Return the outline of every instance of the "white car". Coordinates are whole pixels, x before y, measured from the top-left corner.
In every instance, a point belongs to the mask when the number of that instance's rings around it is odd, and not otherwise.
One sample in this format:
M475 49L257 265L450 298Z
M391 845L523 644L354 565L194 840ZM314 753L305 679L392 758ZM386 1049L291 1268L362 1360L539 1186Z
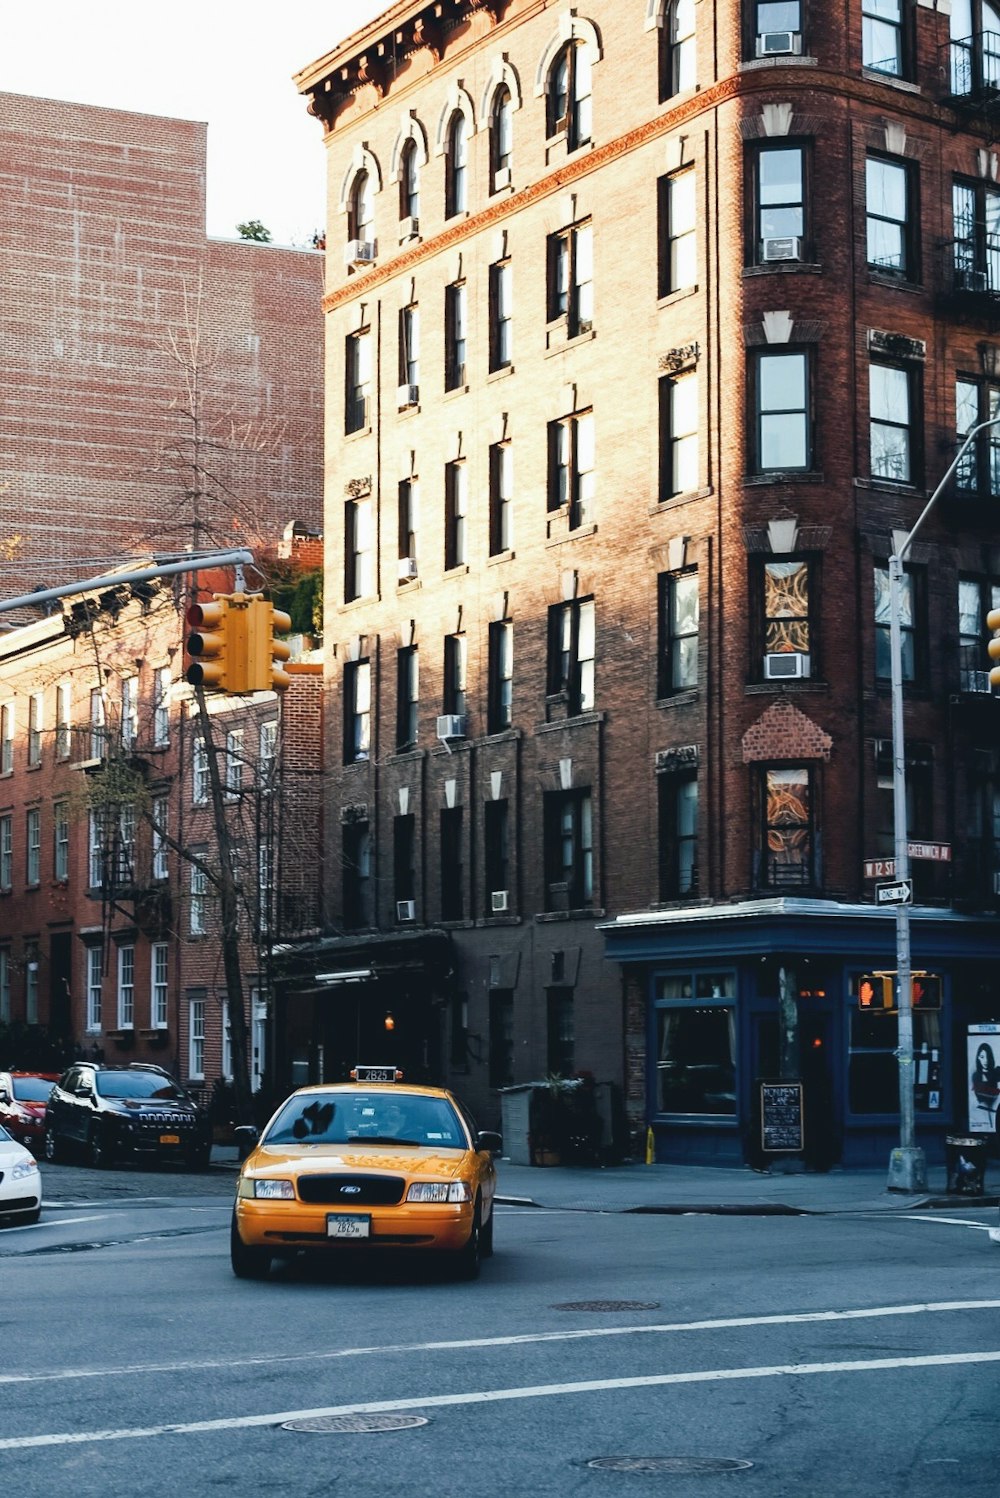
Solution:
M16 1140L0 1125L0 1225L7 1225L13 1222L36 1223L40 1216L42 1201L40 1174L38 1164L31 1152Z

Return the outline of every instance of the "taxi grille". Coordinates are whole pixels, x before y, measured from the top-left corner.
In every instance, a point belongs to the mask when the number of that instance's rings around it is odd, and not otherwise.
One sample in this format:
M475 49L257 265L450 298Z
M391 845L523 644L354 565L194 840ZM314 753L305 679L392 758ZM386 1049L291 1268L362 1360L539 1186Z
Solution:
M405 1186L404 1178L388 1176L365 1175L358 1173L337 1174L307 1174L299 1177L298 1190L300 1199L306 1202L350 1206L392 1205L401 1202Z

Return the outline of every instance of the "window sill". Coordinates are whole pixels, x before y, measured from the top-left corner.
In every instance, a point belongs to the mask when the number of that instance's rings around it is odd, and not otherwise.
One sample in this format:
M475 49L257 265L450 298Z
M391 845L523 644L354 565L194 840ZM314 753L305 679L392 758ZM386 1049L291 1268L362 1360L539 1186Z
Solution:
M419 414L421 409L420 403L418 402L397 408L397 419L404 419L412 418Z
M862 70L862 76L866 81L877 82L902 91L918 95L922 93L921 87L917 84L903 78L863 65Z
M774 470L761 473L745 474L742 481L744 487L755 487L773 484L821 484L825 482L824 473L813 470Z
M463 917L451 918L442 918L436 923L439 928L449 930L459 930L474 929L476 925L475 920Z
M745 695L779 695L789 691L795 694L812 691L829 693L829 684L826 680L816 677L795 679L773 680L746 683Z
M671 307L697 294L699 290L698 282L688 286L678 288L659 297L657 303L658 308L662 309Z
M514 374L515 370L513 363L508 364L489 371L486 378L486 383L489 384L510 376Z
M927 288L905 275L896 275L868 266L868 273L869 284L893 290L920 295L925 294Z
M504 743L519 741L523 736L521 730L513 727L509 727L487 734L481 742L483 747L496 746Z
M459 397L468 393L470 388L468 384L463 384L452 388L445 390L443 394L443 400L448 401Z
M545 358L551 357L565 351L587 343L596 337L596 331L591 328L571 336L567 335L565 321L547 327Z
M491 928L517 926L522 923L522 918L515 914L508 913L503 915L488 915L478 918L475 923L476 928Z
M345 431L343 441L350 442L372 435L372 428L370 424L364 427L349 432Z
M443 580L448 580L463 577L469 574L470 568L468 563L460 563L444 570L443 575Z
M823 264L817 262L789 260L787 261L776 261L749 265L743 267L743 278L750 278L780 274L791 274L802 273L816 275L824 274Z
M866 478L855 478L854 483L855 488L880 493L901 495L921 500L928 498L927 491L920 486L876 478L868 477Z
M555 536L550 535L546 541L546 547L555 547L569 542L587 538L596 534L598 530L597 523L592 524L568 530L564 534Z
M487 566L491 566L501 564L513 560L516 554L513 549L508 548L504 550L490 555L487 560Z
M401 248L413 246L421 242L422 236L419 232L411 232L400 235L398 242Z
M370 757L366 755L359 758L353 758L342 762L342 768L347 771L367 769L371 762Z
M404 746L398 746L390 752L389 758L392 763L408 763L421 761L426 755L426 751L420 748L415 744Z
M658 501L649 507L648 514L653 515L666 512L680 505L696 500L709 497L715 492L711 486L695 490L683 492Z
M340 607L342 612L354 610L370 606L378 601L378 597L376 593L355 597L344 601Z
M700 695L698 688L690 688L680 690L672 695L657 698L654 705L657 709L668 710L687 707L698 703Z
M535 923L549 923L582 920L602 919L605 915L605 909L598 907L584 907L571 909L567 911L553 911L537 912L534 916Z
M536 735L556 732L569 728L579 728L603 724L607 715L603 711L590 711L569 717L558 721L541 723L536 725L534 731Z
M42 764L41 760L30 762L25 767L27 772L37 772L42 768Z
M420 590L422 586L422 578L418 577L399 580L396 586L397 594L406 593Z
M470 218L470 209L461 209L459 210L453 210L445 215L445 224L449 225L462 222Z

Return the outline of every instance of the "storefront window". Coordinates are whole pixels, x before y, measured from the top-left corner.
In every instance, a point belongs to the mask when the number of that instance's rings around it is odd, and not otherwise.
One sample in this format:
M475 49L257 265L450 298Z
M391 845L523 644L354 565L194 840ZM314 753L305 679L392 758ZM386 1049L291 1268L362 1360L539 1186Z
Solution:
M871 1013L855 1009L850 1012L849 1107L851 1114L899 1114L899 1064L895 1052L898 1042L898 1015L895 1011ZM938 1111L941 1107L941 1017L939 1011L915 1012L913 1016L915 1106L920 1111Z
M661 979L658 986L657 1031L657 1111L733 1118L736 1114L736 1027L734 1003L717 1002L735 999L735 972L708 972L674 975Z

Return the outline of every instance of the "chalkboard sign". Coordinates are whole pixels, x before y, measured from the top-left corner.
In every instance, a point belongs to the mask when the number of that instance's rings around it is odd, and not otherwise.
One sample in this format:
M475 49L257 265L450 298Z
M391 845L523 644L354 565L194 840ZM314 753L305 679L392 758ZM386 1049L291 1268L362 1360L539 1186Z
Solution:
M797 1152L803 1150L804 1138L803 1115L803 1088L800 1082L783 1081L779 1082L760 1082L761 1145L764 1152Z

